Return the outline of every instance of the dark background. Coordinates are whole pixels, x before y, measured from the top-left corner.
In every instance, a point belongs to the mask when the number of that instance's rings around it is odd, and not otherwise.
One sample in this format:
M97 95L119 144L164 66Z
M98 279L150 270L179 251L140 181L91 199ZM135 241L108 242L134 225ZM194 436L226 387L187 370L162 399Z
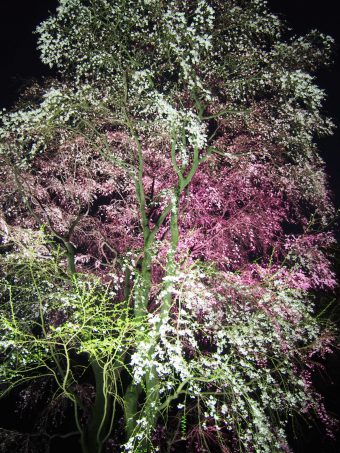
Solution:
M0 0L0 109L4 107L9 108L16 99L19 88L29 79L42 77L50 74L50 70L40 62L36 46L37 36L32 33L35 27L53 11L58 4L58 0ZM326 0L315 2L308 0L269 0L270 8L275 12L292 27L296 34L303 34L312 29L317 29L332 36L336 41L334 65L328 69L324 69L319 72L318 83L329 94L325 106L325 113L332 117L336 126L340 125L340 92L338 85L340 78L340 17L337 11L338 2L334 0ZM323 138L319 140L320 151L326 163L326 168L336 207L340 208L340 180L338 176L340 165L340 131L338 128L332 137ZM326 395L327 407L340 418L340 354L336 354L325 363L326 367L323 374L316 380L317 388ZM340 441L336 444L325 440L315 427L309 428L302 423L296 430L295 452L300 453L333 453L340 452ZM8 417L13 418L13 413L5 415L6 408L2 407L0 423Z

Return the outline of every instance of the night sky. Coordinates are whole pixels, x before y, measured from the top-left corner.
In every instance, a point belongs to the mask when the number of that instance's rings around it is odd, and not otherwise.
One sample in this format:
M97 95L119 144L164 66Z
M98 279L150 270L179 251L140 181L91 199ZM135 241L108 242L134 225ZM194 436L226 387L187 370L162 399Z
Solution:
M57 0L0 0L0 108L4 107L9 108L16 99L18 90L27 80L51 74L48 68L41 63L36 48L37 37L32 33L36 26L50 14L48 13L56 9ZM325 0L313 3L309 0L271 0L269 2L273 11L279 14L281 18L287 21L297 34L303 34L312 29L317 29L332 36L336 40L335 59L335 64L330 68L319 72L318 84L328 92L328 97L325 107L325 112L332 117L336 125L340 125L340 92L339 88L340 72L340 18L337 10L338 2L334 0ZM340 208L340 180L338 176L340 165L340 127L331 138L320 139L319 144L320 151L326 162L326 168L330 178L330 184L333 192L336 206ZM339 368L339 360L334 359L334 368ZM325 449L318 452L324 453ZM314 451L312 447L309 451Z

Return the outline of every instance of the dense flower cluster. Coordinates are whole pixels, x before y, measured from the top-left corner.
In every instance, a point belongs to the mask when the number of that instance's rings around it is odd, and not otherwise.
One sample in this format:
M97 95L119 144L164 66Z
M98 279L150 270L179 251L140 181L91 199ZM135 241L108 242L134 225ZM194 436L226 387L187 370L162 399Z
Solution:
M270 452L277 451L289 451L284 429L286 420L296 412L305 412L312 407L320 412L320 402L314 393L310 380L302 373L305 357L316 352L314 344L320 336L320 326L313 316L314 306L304 290L293 288L285 279L270 272L258 274L244 272L239 275L224 273L194 264L179 270L171 279L171 285L168 289L172 294L176 304L168 318L161 320L157 312L149 315L150 337L139 344L132 358L134 378L138 384L152 367L160 378L160 393L170 400L181 401L177 407L185 410L200 426L200 436L209 438L208 432L218 432L220 447L229 445L237 432L240 451ZM153 337L158 329L160 333L159 342L150 359L149 351L153 344ZM325 336L323 344L319 343L316 350L328 349L329 339ZM273 431L271 420L278 416L282 424ZM202 408L197 412L197 400L201 402Z

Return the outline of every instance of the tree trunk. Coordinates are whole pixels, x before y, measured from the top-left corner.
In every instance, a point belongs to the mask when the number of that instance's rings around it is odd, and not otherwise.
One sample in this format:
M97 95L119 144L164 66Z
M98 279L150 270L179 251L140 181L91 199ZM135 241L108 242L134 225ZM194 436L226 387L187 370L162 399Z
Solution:
M84 434L81 441L83 453L102 453L104 444L110 433L110 429L113 407L112 397L110 396L105 388L104 375L104 370L94 359L91 364L95 379L96 393L94 405L92 409L90 418L88 424L84 430Z

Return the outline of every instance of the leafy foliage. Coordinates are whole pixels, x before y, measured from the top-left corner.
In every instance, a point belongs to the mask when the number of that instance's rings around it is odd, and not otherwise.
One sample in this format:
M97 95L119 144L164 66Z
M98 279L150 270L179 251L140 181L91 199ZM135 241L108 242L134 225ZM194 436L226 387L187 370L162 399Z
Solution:
M52 400L65 399L73 406L75 423L84 453L108 451L168 451L184 442L191 451L256 452L289 452L286 427L291 415L317 413L330 432L333 424L311 382L311 374L317 363L316 358L330 352L334 336L332 324L319 320L314 290L331 290L336 285L328 254L334 240L328 226L334 216L323 165L314 143L315 136L332 133L332 122L322 114L323 91L313 81L319 64L330 61L332 39L314 31L303 37L289 37L286 28L262 0L194 1L61 0L57 12L38 27L41 60L56 70L57 76L40 89L34 86L25 94L29 102L1 115L0 142L1 173L2 287L1 323L5 393L24 382L51 379L56 392Z

